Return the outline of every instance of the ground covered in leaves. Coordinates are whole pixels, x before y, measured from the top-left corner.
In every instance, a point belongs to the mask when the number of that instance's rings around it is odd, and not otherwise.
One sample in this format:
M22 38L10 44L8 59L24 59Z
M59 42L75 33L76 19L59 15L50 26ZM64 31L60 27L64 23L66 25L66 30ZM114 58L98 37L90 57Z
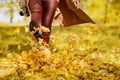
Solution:
M36 52L33 47L33 43L30 36L29 32L25 32L25 31L24 27L0 27L0 75L0 79L5 80L119 80L120 78L120 30L119 26L101 25L102 26L90 25L79 25L77 26L76 26L65 28L54 26L52 30L51 38L49 46L50 52L41 50L41 51Z

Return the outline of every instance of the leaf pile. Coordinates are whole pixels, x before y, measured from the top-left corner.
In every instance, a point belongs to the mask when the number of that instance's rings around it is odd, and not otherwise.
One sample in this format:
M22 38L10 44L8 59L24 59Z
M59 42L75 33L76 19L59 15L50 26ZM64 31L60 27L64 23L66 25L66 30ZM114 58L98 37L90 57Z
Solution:
M74 31L72 28L68 28L64 29L58 28L60 29L54 28L52 32L50 45L49 48L39 45L40 51L36 51L36 47L32 47L32 49L21 51L21 53L13 52L7 53L6 57L1 57L0 62L0 79L9 80L59 80L119 80L120 78L120 44L119 46L120 41L119 32L119 28L116 29L112 27L106 27L102 28L94 27L86 27L78 29L78 27L74 27Z

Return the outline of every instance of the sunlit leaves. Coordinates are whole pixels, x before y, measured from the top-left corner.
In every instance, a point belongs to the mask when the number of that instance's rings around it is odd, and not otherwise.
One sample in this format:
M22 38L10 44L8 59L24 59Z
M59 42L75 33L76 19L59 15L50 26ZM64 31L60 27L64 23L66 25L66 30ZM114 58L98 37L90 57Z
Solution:
M18 27L14 29L14 31L15 33L19 33L20 31L20 27Z
M2 35L0 33L0 39L2 39Z
M96 0L81 0L81 2L83 6L82 6L85 11L89 14L90 14L90 16L96 21L94 22L103 23L105 19L106 21L107 19L107 23L111 23L109 24L115 23L119 24L119 18L118 18L120 15L119 8L120 10L120 1L118 0L97 0L97 3ZM107 10L105 9L107 4L107 7L108 5ZM107 15L106 13L107 11Z
M119 37L119 28L107 27L101 27L101 30L99 27L93 26L87 27L89 26L80 27L82 26L76 26L78 27L64 28L57 28L58 30L53 31L51 35L51 39L49 47L47 44L43 45L45 46L41 45L42 41L40 38L39 42L41 44L36 44L32 40L21 33L21 29L17 28L13 29L13 33L15 30L15 33L20 33L15 35L14 34L14 39L7 39L10 50L6 49L8 51L6 55L6 57L1 56L0 61L0 79L4 79L29 80L34 80L38 79L45 80L119 80L120 78L120 44L119 46L120 41L118 35ZM24 36L20 38L19 38L18 42L12 41L18 36ZM4 51L4 50L5 49L1 48L0 53L2 56ZM30 46L29 50L28 48L27 50L25 46ZM20 52L18 54L18 51L22 51ZM29 41L26 43L24 42Z

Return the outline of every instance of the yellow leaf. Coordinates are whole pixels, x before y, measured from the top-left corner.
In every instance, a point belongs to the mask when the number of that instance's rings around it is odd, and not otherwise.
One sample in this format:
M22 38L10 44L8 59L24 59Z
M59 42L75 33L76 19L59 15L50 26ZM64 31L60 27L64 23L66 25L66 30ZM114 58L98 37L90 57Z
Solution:
M21 45L17 45L18 50L20 50L21 49Z
M0 39L2 39L2 35L0 33Z
M18 28L15 28L14 32L17 33L21 32L20 31L20 27L16 27Z
M27 60L27 52L24 51L21 53L22 55L23 60Z

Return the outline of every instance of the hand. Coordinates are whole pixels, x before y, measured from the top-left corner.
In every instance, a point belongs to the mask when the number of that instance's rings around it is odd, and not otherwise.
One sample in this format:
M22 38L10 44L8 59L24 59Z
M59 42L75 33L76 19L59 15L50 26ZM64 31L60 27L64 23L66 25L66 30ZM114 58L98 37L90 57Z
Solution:
M77 8L81 7L80 6L80 0L72 0L72 1Z
M25 1L21 0L20 2L19 0L19 4L20 8L24 8L26 4Z

